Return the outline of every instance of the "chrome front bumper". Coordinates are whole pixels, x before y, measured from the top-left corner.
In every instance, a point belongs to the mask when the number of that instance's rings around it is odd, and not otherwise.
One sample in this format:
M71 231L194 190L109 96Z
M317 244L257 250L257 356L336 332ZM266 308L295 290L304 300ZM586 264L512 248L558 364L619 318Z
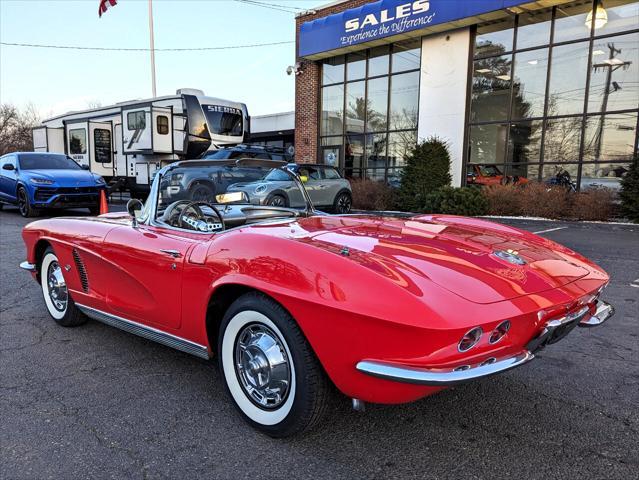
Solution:
M595 314L589 315L590 309L587 307L559 319L550 320L540 334L529 342L523 351L513 356L499 359L492 357L475 366L463 364L449 370L412 367L378 360L363 360L357 363L356 368L359 372L375 377L398 382L426 386L447 387L483 378L510 370L526 363L535 358L534 352L541 350L547 345L559 341L577 326L584 327L593 327L601 325L614 315L615 311L611 304L598 300Z

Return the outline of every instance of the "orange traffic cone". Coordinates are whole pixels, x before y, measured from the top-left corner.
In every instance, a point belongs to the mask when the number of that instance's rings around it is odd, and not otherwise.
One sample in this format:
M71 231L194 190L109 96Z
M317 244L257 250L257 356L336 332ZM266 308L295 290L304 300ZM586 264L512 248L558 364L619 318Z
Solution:
M109 212L108 207L105 190L103 188L100 192L100 204L99 213L100 215L105 214Z

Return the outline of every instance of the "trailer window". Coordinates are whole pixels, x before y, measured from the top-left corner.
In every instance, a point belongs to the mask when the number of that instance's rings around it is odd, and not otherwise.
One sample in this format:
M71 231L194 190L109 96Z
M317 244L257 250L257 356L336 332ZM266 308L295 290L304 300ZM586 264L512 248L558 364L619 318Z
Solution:
M169 132L169 121L168 117L163 115L159 115L156 120L158 134L163 135L167 135Z
M83 128L79 129L75 129L69 130L69 150L70 154L78 154L82 155L86 154L86 130Z
M146 115L145 111L142 110L138 111L132 111L127 114L127 121L128 127L127 127L129 131L138 130L144 130L146 127Z
M242 110L232 107L212 105L203 105L203 110L205 114L210 132L212 135L237 136L243 136L243 115Z
M111 163L112 146L111 137L111 131L107 129L102 129L96 128L94 131L94 158L96 162L103 163Z

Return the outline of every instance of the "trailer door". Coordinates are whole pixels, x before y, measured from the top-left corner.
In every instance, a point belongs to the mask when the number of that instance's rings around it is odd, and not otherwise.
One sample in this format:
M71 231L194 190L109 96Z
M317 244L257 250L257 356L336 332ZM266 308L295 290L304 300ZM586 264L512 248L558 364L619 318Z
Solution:
M89 135L90 161L90 168L92 172L103 176L110 177L114 176L113 148L112 125L110 122L89 122Z
M153 153L173 153L173 139L172 110L173 109L165 107L158 107L154 106L152 109L152 113L153 125L152 124L153 139L152 143L153 149Z
M80 164L89 166L88 129L88 122L70 122L65 124L67 136L67 151L70 157Z

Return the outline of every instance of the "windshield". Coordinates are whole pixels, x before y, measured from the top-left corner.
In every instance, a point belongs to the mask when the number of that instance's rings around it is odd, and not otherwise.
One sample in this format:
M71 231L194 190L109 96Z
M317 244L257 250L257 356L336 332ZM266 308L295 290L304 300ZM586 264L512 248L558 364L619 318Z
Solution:
M23 170L39 170L43 169L52 170L80 170L81 168L77 163L65 155L57 154L31 154L27 155L19 155L19 167Z
M236 108L216 105L203 105L203 110L206 117L209 130L213 135L236 136L243 136L243 117L242 110Z
M167 171L160 179L155 220L170 226L194 230L213 232L223 229L215 211L216 208L222 216L227 228L253 222L259 217L260 221L274 218L295 216L308 208L302 184L295 180L295 175L285 170L283 166L272 168L272 161L240 160L241 166L225 162L189 161ZM190 205L196 201L198 205ZM205 223L197 223L200 219Z
M492 177L501 175L501 171L495 166L487 165L480 165L479 168L482 176L488 177Z

